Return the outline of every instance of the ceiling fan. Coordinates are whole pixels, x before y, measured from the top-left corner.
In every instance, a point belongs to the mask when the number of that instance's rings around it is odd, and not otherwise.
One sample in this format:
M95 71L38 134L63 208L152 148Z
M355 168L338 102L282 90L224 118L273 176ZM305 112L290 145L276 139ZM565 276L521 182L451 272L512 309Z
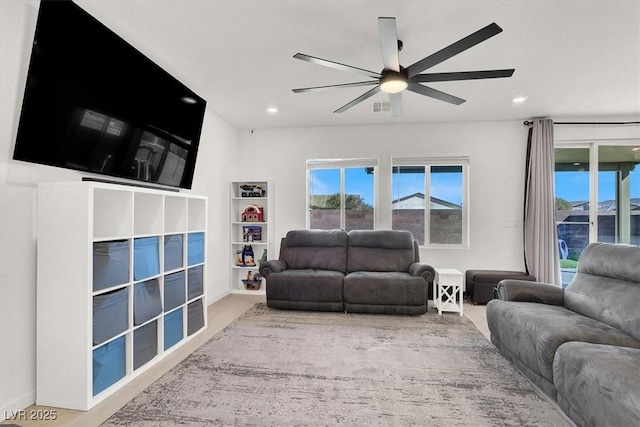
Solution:
M333 85L293 89L294 93L322 91L337 88L346 88L364 86L375 86L360 96L334 111L334 113L342 113L381 91L389 93L392 115L397 116L402 115L402 90L407 90L439 100L457 105L463 104L465 100L427 86L420 83L463 80L499 78L511 77L515 69L507 69L419 74L422 72L502 32L502 29L495 22L405 68L399 64L399 52L402 48L403 42L397 38L396 21L394 17L379 17L378 22L384 68L380 73L367 70L323 59L300 53L295 54L294 58L340 70L354 72L368 77L375 80Z

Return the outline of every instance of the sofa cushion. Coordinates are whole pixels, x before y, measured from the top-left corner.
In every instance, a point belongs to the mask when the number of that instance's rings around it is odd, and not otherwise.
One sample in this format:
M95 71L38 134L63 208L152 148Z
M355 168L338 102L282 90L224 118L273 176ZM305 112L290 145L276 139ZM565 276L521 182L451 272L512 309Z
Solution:
M422 306L426 304L427 283L422 276L415 277L403 272L352 272L347 275L344 280L344 303L378 305Z
M501 351L507 350L524 365L533 371L538 373L549 381L553 381L553 359L557 348L565 342L578 341L640 348L640 342L632 337L609 325L573 312L561 306L553 306L535 303L492 300L487 304L487 320L493 341L497 340L502 346Z
M638 304L640 300L640 247L616 244L592 243L581 254L578 265L576 275L565 291L564 304L570 310L600 321L612 326L640 340L640 317L638 313Z
M347 233L343 230L294 230L288 232L281 248L280 259L286 262L288 269L308 269L329 270L346 272L347 256Z
M558 403L561 409L578 425L591 426L627 426L640 425L640 349L575 342L570 342L561 345L557 350L553 366L554 383L557 389Z
M344 274L337 271L305 269L298 270L287 270L277 273L271 273L268 277L268 283L266 289L267 299L295 301L320 302L342 302L343 297L342 294Z
M348 233L348 245L347 272L365 271L374 272L408 272L411 264L416 261L413 238L411 233L407 231L377 230L353 230Z

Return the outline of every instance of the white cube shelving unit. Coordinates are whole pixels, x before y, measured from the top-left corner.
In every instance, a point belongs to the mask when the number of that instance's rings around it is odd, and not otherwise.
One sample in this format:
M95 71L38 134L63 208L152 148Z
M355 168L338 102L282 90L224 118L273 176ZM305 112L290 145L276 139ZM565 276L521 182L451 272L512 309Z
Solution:
M206 302L206 231L207 197L184 193L97 182L41 183L38 190L37 236L37 404L79 410L88 410L171 352L207 328Z
M258 273L259 263L266 251L268 257L273 258L272 245L272 238L273 230L272 225L273 217L273 185L270 181L233 181L230 185L230 281L230 289L231 293L266 294L265 279L261 279L260 290L246 290L243 281L250 274ZM262 221L243 221L242 214L243 210L251 204L262 208ZM239 265L237 251L241 251L243 247L250 245L253 249L255 265L250 266L244 265ZM260 240L252 238L248 241L245 231L249 227L260 227ZM243 186L257 186L255 190L243 190Z

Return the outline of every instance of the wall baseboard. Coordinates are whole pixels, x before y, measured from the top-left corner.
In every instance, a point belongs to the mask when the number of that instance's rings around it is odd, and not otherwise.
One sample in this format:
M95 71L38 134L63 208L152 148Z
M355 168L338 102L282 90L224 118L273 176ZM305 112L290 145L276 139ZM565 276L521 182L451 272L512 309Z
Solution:
M17 399L2 406L1 411L2 418L0 420L9 420L22 421L27 420L24 410L28 407L35 404L36 400L36 390L28 393L22 397Z
M232 292L229 290L227 290L219 294L212 296L207 299L207 305L210 305L216 302L230 294Z

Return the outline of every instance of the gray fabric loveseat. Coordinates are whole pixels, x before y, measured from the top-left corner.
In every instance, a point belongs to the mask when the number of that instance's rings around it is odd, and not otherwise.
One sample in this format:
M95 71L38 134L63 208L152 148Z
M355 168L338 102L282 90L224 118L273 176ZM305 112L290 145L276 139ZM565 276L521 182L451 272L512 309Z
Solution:
M565 413L579 426L621 426L640 425L640 247L614 244L592 243L584 250L579 261L576 275L566 290L551 285L534 282L505 280L498 283L498 299L488 302L486 311L491 340L507 359L513 363L535 384L558 403Z
M259 269L262 276L266 278L267 305L272 308L310 310L405 314L424 314L427 309L427 289L435 274L431 266L419 262L419 255L417 243L409 232L385 230L376 231L360 230L347 232L343 230L292 230L282 239L279 259L262 262Z

